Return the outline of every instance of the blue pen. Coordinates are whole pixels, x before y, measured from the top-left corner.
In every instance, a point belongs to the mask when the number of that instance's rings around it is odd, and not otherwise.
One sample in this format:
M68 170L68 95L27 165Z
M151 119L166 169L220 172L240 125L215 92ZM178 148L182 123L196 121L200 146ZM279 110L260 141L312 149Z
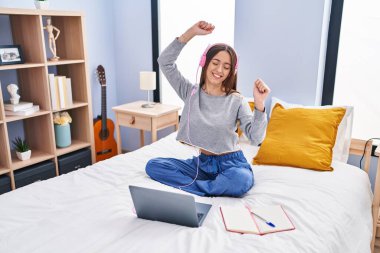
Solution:
M268 225L272 227L275 227L275 225L269 221L258 215L252 211L250 211L250 212L263 221Z

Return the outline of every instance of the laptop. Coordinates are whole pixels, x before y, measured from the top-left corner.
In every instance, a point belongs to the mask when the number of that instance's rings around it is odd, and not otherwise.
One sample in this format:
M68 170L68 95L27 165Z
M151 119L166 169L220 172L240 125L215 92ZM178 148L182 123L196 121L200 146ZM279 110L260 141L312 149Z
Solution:
M212 205L195 202L194 196L182 194L146 188L130 185L129 187L132 198L137 215L138 218L164 222L191 227L200 227L205 219Z

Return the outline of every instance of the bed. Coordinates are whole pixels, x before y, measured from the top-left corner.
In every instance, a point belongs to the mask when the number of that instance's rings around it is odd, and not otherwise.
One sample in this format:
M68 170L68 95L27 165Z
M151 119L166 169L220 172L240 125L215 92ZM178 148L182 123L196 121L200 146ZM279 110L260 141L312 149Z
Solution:
M213 205L201 228L191 228L159 222L143 220L136 217L128 187L130 184L186 194L187 193L151 180L146 174L144 169L147 161L155 156L187 158L197 154L193 148L176 142L174 133L158 141L135 151L117 156L71 173L48 180L32 184L6 194L0 195L0 252L5 253L18 252L159 252L321 252L326 253L371 252L371 242L373 230L372 213L372 194L370 182L366 172L348 164L333 161L334 172L324 172L276 166L252 166L255 177L255 186L242 198L218 197L203 197L195 196L196 201ZM296 228L295 230L271 234L263 236L226 232L219 209L219 205L240 205L247 204L252 206L278 204L283 205ZM241 143L242 150L248 161L252 160L258 148L247 143Z

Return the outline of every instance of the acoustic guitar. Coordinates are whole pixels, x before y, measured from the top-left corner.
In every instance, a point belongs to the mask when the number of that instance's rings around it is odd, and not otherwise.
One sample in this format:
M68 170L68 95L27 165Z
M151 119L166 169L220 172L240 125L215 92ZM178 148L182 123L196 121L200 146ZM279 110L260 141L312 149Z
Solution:
M97 68L97 77L101 86L101 115L97 117L94 121L94 130L96 157L96 162L110 158L117 155L117 146L116 142L114 138L114 131L115 127L113 121L107 118L107 112L106 105L107 107L106 96L106 81L105 70L103 66L99 65Z

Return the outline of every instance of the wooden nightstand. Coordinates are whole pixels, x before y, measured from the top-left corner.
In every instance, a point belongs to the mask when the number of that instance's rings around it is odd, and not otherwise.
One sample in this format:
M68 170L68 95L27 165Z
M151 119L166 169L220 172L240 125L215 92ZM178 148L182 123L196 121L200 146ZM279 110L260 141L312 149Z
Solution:
M119 155L121 152L121 147L120 126L123 126L133 128L140 129L140 142L142 147L144 144L144 131L152 131L152 142L155 142L157 139L157 131L165 128L171 126L175 126L175 130L178 130L178 112L180 108L179 106L167 105L156 103L153 108L142 108L141 105L148 103L145 101L138 101L131 103L125 104L118 106L112 108L116 115L116 126L118 153Z

